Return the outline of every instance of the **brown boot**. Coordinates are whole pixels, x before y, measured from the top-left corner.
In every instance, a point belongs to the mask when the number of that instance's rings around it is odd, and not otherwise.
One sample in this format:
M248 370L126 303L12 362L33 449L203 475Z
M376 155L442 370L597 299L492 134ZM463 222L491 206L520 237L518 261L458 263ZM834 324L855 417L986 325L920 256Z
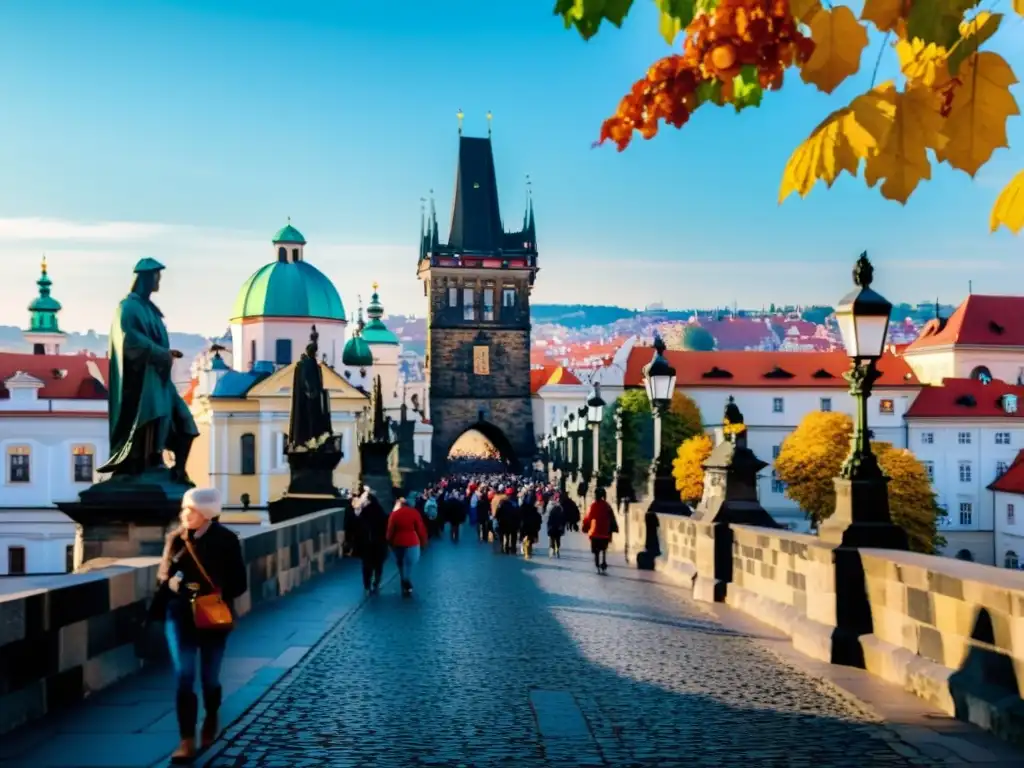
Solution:
M176 710L181 738L180 744L171 757L171 764L190 764L194 759L197 753L195 741L195 733L198 710L198 699L194 692L185 692L179 691L176 700Z
M205 715L201 731L201 740L200 747L204 750L210 747L216 740L219 734L219 719L218 715L222 699L222 687L204 689L203 694Z

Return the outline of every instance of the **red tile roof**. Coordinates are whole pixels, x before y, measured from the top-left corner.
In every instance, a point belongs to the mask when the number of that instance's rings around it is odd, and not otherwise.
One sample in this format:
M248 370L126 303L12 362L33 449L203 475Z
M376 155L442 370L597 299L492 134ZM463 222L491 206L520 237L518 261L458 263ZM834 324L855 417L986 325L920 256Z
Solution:
M1020 407L1024 409L1024 386L1012 385L996 379L987 384L977 379L944 379L941 386L924 386L906 413L906 418L976 418L981 417L1024 418L1024 410L1013 413L1007 413L1004 406L1004 395L1015 396Z
M1007 470L988 486L989 491L990 490L1024 495L1024 449L1017 454L1013 462Z
M547 385L579 385L582 383L576 375L566 368L557 364L553 364L538 368L531 369L531 393L535 394L543 387Z
M109 359L83 355L39 355L15 353L0 353L0 398L9 398L10 394L3 385L3 381L7 380L20 371L43 381L44 385L38 393L39 399L75 399L92 400L107 399L107 393L104 384L108 377ZM94 364L104 381L98 381L89 370L89 362Z
M846 388L848 384L841 375L850 368L850 360L843 351L815 352L740 351L670 351L665 352L669 362L677 370L677 387L763 387L776 388L823 387ZM904 359L886 353L878 363L882 375L876 387L919 387L920 383ZM627 364L624 385L630 387L642 386L642 370L650 361L653 355L652 347L636 347L631 351Z
M701 320L698 325L708 331L715 338L718 350L744 350L748 348L755 348L774 341L773 329L762 319L757 319L738 317L730 317L719 321L707 319Z
M929 347L951 345L1024 346L1024 297L983 295L972 294L945 320L932 319L925 324L916 340L909 345L908 352Z

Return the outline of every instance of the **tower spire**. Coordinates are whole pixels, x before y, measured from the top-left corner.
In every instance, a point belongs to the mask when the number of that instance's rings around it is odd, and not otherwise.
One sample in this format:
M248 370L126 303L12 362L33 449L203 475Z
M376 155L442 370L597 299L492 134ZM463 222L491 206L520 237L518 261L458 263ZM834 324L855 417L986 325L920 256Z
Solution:
M426 198L421 197L420 199L421 215L419 241L419 256L420 260L424 259L427 254L427 242L426 219Z
M60 344L66 335L59 329L58 314L62 308L61 304L51 296L52 281L48 274L47 260L44 253L40 267L40 276L36 282L38 289L38 296L27 306L30 313L30 327L23 335L33 346L33 354L59 354Z
M458 132L459 136L462 136L463 130L463 124L464 114L460 106L457 113L458 127Z
M430 213L430 248L435 249L439 244L439 238L437 216L434 195L434 190L430 189L429 193Z
M493 114L489 109L487 113L488 133L488 138L492 137L492 130Z

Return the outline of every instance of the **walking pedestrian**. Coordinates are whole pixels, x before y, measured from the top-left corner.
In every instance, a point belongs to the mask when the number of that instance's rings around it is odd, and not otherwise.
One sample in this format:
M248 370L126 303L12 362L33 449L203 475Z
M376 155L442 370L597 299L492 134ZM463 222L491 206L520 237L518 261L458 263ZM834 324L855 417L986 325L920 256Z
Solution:
M607 570L607 550L614 531L617 527L614 518L614 512L606 500L606 489L598 488L595 492L595 499L582 523L583 530L587 532L590 538L592 552L598 573L603 575Z
M364 589L368 595L376 594L380 588L384 566L388 551L387 531L388 527L388 515L375 495L367 488L353 505L357 521L357 534L362 563L362 573Z
M556 492L552 497L547 508L547 532L549 540L549 555L560 559L560 551L561 539L565 532L565 516L564 511L560 502L560 494Z
M533 548L538 539L543 520L540 512L535 505L532 494L528 493L520 509L520 531L524 556L528 559L532 558Z
M165 618L165 632L176 683L176 712L181 743L171 757L172 764L190 764L197 755L196 734L199 701L195 691L197 657L199 662L204 712L199 749L211 747L219 734L219 711L222 700L220 673L228 635L234 624L235 616L232 603L247 590L247 572L238 535L218 522L222 507L221 494L214 488L193 488L186 492L182 500L181 527L168 535L158 571L158 591L151 610Z
M426 547L428 539L426 528L418 511L406 504L405 498L399 498L390 514L386 531L386 538L394 553L400 576L402 595L409 596L412 592L411 574L420 557L421 549Z

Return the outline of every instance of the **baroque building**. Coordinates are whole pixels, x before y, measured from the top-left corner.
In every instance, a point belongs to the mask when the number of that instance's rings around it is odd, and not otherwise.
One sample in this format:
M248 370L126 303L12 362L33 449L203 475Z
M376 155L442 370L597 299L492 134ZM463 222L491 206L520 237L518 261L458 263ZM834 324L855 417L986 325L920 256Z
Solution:
M501 216L491 138L463 137L460 129L457 172L451 224L447 241L442 243L432 200L429 217L422 220L417 273L427 298L428 339L426 357L427 400L432 428L432 454L435 467L442 467L452 446L462 434L474 428L486 437L505 458L517 466L529 465L536 453L530 375L530 296L538 268L533 200L529 197L520 230L507 233Z

